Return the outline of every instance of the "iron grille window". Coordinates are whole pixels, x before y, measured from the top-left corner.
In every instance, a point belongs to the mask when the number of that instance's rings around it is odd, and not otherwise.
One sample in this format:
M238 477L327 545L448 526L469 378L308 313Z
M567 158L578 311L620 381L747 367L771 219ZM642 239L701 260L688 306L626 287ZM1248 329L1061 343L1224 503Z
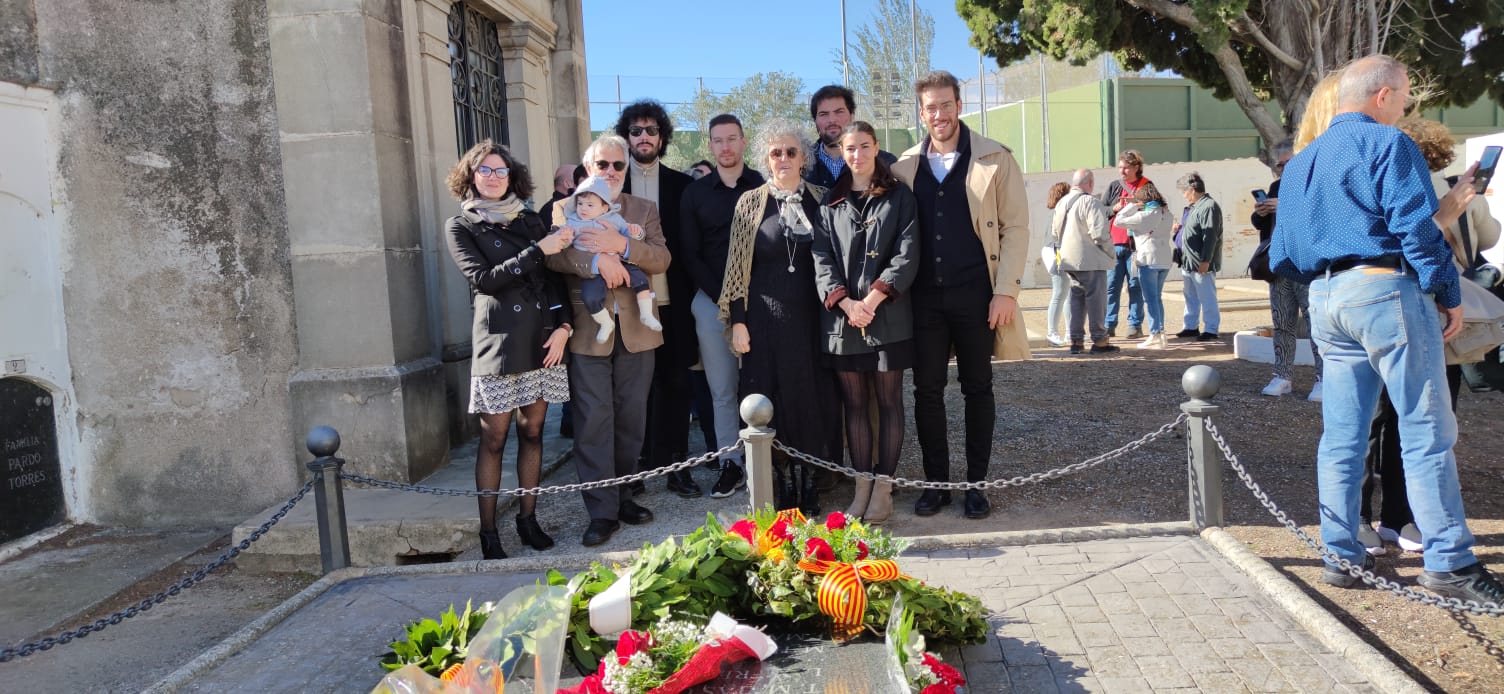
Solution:
M448 20L449 43L458 150L461 155L479 141L488 138L505 145L509 144L506 123L505 85L497 25L463 1L457 1L452 5Z

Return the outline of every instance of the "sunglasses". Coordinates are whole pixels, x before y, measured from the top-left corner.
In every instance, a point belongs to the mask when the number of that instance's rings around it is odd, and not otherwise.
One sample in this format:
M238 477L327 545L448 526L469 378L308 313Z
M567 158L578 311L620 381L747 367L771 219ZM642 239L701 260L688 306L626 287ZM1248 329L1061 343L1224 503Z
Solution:
M482 165L477 167L475 170L477 174L483 177L507 178L509 174L509 168L505 167L498 167L494 168Z
M640 136L645 132L650 136L658 136L660 131L659 126L631 126L628 131L631 136L635 137Z
M596 168L601 171L606 171L614 168L615 171L620 172L625 170L626 166L626 162L620 160L616 161L598 160L594 162Z
M798 147L790 147L783 149L775 148L770 151L769 157L773 159L794 159L800 153Z

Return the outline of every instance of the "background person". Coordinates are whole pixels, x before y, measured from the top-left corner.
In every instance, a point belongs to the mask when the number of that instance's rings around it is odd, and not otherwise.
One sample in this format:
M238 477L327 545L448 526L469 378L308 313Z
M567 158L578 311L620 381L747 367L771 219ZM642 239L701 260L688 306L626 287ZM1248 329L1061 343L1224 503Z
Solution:
M775 427L780 441L824 460L839 460L841 453L839 417L833 416L839 403L833 374L822 363L820 314L824 311L816 287L812 247L817 225L821 224L820 201L825 191L800 179L810 162L801 128L792 121L781 119L762 124L751 150L768 173L768 183L742 195L734 211L725 279L719 300L720 318L730 326L730 347L740 358L740 397L760 392L772 401ZM821 511L814 468L791 460L775 449L780 509L797 506L810 519Z
M518 412L517 480L520 488L537 487L541 481L542 429L548 403L569 400L568 378L563 364L565 345L572 331L559 278L545 268L544 258L567 248L573 237L568 229L550 234L539 217L522 206L533 190L528 171L505 147L485 139L464 153L446 178L452 195L461 202L461 213L446 220L445 235L451 257L468 281L473 295L473 315L470 412L480 415L481 437L476 460L477 490L499 490L502 456L514 411ZM482 553L487 560L506 557L495 523L497 496L478 496ZM520 541L540 551L555 544L535 520L536 496L521 496L516 523Z
M1187 204L1179 230L1180 244L1183 251L1182 271L1183 275L1182 288L1185 305L1182 330L1176 337L1195 337L1198 342L1210 342L1219 340L1220 316L1215 280L1222 261L1223 228L1221 207L1206 192L1204 180L1196 171L1181 176L1176 185Z
M1053 347L1061 347L1067 344L1065 338L1060 335L1060 326L1063 318L1068 322L1068 302L1070 294L1070 279L1058 266L1059 247L1052 239L1046 246L1052 257L1050 265L1052 292L1047 309L1047 340ZM1050 187L1047 195L1046 206L1048 210L1054 210L1059 200L1070 191L1070 183L1061 180Z
M1106 322L1109 337L1116 337L1122 290L1126 283L1129 300L1128 315L1129 330L1127 337L1134 340L1143 337L1142 326L1145 308L1138 277L1131 269L1135 243L1125 227L1113 222L1110 229L1115 249L1116 261L1108 276ZM1149 180L1142 175L1144 163L1141 153L1132 149L1121 152L1116 167L1120 177L1109 184L1100 201L1109 209L1109 214L1114 216L1131 202L1136 191Z
M1106 298L1106 275L1115 262L1115 250L1109 230L1108 210L1093 196L1094 176L1089 169L1079 169L1073 173L1071 191L1056 204L1052 224L1052 236L1060 248L1060 268L1071 280L1070 327L1071 354L1081 354L1087 351L1084 343L1089 323L1091 343L1090 354L1116 353L1120 348L1109 343L1105 326Z
M1374 565L1359 538L1361 479L1371 417L1384 387L1399 416L1403 463L1411 508L1423 538L1424 570L1418 583L1441 596L1481 602L1504 603L1504 588L1474 555L1455 464L1456 417L1442 396L1446 373L1443 342L1462 331L1461 280L1441 231L1456 221L1474 197L1471 167L1439 204L1422 154L1413 141L1393 126L1410 104L1410 81L1404 64L1381 54L1358 59L1344 70L1339 87L1339 112L1326 131L1291 160L1282 179L1280 212L1269 252L1273 271L1311 283L1312 332L1326 359L1322 434L1317 463L1322 540L1341 559L1366 568ZM1351 587L1358 579L1336 566L1326 567L1321 579L1332 586Z
M1279 396L1293 392L1291 375L1297 344L1301 333L1309 334L1309 285L1269 272L1266 277L1269 289L1275 359L1274 375L1261 392L1267 396ZM1293 140L1287 140L1276 145L1274 149L1276 179L1269 184L1265 200L1256 203L1250 220L1258 231L1261 244L1267 244L1272 235L1276 220L1281 175L1286 164L1293 155ZM1308 397L1309 401L1319 402L1321 398L1322 361L1314 341L1309 341L1315 368L1315 381ZM1335 109L1335 87L1330 91L1332 104L1327 120ZM1314 96L1307 106L1308 114L1312 108L1320 109Z
M813 250L817 288L825 308L820 317L827 365L836 372L841 391L848 449L852 466L859 471L892 475L896 469L904 437L903 371L912 367L914 357L912 308L908 294L917 273L917 205L912 194L880 159L875 130L864 121L855 121L841 137L847 168L825 198ZM859 480L854 505L847 510L871 523L885 522L892 512L891 483L877 482L868 487ZM874 400L879 404L875 450L868 404Z
M1138 347L1142 349L1166 349L1167 343L1162 295L1164 282L1173 263L1171 235L1172 223L1167 203L1153 183L1144 180L1136 189L1130 201L1116 214L1115 223L1128 231L1134 240L1133 264L1147 316L1148 336Z
M818 88L811 97L810 106L811 118L815 125L818 141L811 151L814 155L813 160L806 168L806 178L810 183L829 190L846 166L841 150L840 141L843 133L856 116L857 108L853 91L841 85L831 84ZM898 160L893 154L879 149L878 157L890 166Z

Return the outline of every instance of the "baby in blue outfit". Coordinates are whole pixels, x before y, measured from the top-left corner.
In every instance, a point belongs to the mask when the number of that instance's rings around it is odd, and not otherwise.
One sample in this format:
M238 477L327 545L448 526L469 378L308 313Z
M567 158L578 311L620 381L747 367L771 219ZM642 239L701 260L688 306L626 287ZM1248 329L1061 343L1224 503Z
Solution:
M609 204L610 191L608 183L604 179L593 176L582 180L564 209L567 225L575 231L577 250L592 251L581 245L578 233L586 229L601 228L619 233L630 238L641 238L640 231L634 236L630 225L619 213L619 205ZM615 329L615 323L606 306L607 289L606 282L598 273L581 281L581 299L599 326L596 336L597 343L607 343ZM653 298L647 274L633 264L622 261L629 275L629 285L637 294L640 322L653 331L662 331L662 324L653 316Z

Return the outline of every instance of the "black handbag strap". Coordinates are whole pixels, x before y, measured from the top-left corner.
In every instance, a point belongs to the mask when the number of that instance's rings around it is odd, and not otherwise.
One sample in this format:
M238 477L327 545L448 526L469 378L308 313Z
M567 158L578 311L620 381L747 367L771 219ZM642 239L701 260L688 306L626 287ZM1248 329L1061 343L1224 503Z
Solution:
M1478 267L1477 256L1474 251L1471 243L1468 219L1466 209L1458 220L1460 231L1461 240L1463 247L1466 267L1465 271L1470 272ZM1450 186L1455 186L1460 177L1452 176L1445 179Z

